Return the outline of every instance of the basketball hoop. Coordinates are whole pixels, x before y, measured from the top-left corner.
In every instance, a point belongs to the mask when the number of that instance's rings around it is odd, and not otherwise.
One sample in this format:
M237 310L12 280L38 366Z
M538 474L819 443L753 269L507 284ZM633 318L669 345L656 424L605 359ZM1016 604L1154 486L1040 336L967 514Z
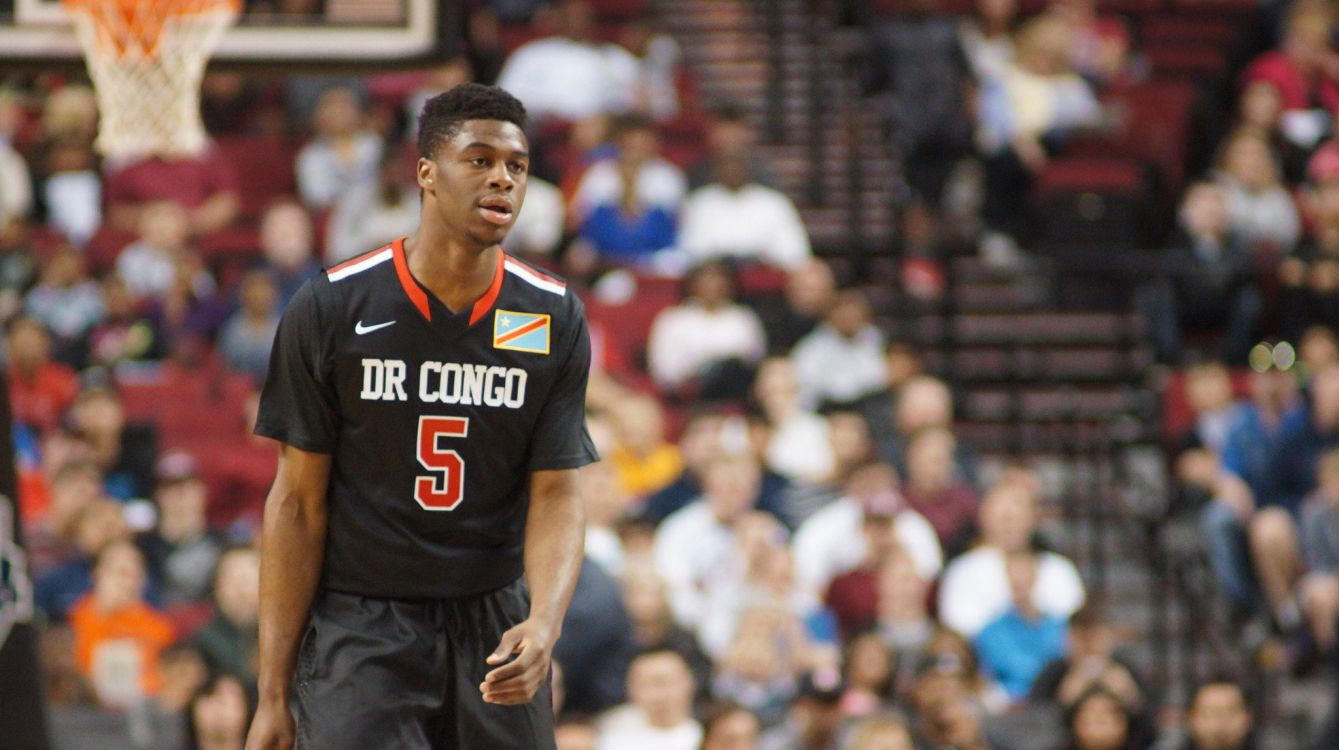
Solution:
M206 138L199 111L199 90L206 62L239 12L240 0L61 0L64 7L72 16L97 94L101 118L96 146L104 155L197 154L204 148Z

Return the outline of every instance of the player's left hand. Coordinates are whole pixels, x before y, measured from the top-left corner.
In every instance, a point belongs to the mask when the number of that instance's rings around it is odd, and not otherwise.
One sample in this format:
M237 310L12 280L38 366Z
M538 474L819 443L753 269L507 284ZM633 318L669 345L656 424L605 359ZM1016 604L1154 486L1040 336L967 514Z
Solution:
M503 633L498 647L485 660L490 665L501 665L489 672L480 686L484 702L504 705L521 705L531 701L546 679L549 671L552 645L556 638L551 629L532 619L528 619ZM508 663L508 658L514 653L517 657Z

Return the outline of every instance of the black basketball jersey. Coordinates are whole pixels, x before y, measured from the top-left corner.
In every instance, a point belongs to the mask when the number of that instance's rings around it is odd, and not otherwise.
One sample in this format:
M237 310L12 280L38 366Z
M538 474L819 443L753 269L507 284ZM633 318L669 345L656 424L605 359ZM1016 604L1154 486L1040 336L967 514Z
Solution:
M492 285L471 309L453 313L411 276L401 241L333 267L304 285L287 308L279 328L262 397L256 432L306 451L332 454L323 588L381 598L447 598L482 593L506 585L521 575L530 471L577 468L598 458L585 427L585 393L591 357L582 304L563 282L500 252Z

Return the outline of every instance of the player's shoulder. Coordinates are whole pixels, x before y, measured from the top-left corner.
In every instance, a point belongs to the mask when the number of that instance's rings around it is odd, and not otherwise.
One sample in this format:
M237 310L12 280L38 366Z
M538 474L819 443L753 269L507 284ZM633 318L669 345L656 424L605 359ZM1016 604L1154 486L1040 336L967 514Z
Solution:
M358 301L378 293L385 285L385 274L395 274L394 245L388 244L353 257L326 268L309 280L308 284L318 304L326 308L338 308L356 306Z
M520 303L539 311L565 316L582 314L582 306L579 298L569 288L565 279L558 275L510 255L505 255L502 262L505 275L510 282L505 288L508 292L501 302L514 304Z
M325 269L321 276L331 285L357 286L362 282L366 282L375 275L374 270L387 264L393 264L394 256L394 245L388 244L342 261Z

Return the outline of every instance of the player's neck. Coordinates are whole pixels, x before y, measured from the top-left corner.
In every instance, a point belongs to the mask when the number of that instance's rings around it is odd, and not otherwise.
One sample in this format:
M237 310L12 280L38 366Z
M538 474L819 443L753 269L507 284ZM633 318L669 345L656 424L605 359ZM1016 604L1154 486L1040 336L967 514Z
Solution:
M445 238L437 242L425 237L421 231L405 239L404 246L408 267L412 276L449 309L455 312L467 309L487 291L494 277L501 247L496 245L481 249L465 246Z

